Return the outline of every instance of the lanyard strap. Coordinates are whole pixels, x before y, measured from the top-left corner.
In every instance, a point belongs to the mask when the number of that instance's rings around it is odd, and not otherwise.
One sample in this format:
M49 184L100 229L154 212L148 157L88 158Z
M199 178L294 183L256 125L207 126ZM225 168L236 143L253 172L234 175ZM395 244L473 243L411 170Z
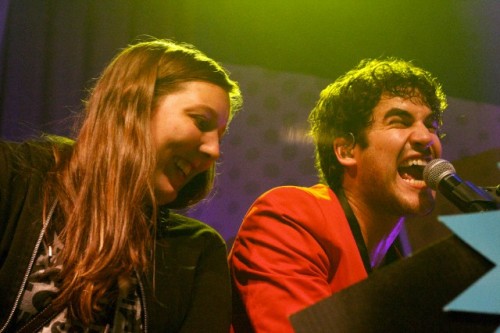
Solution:
M342 188L335 191L341 205L348 221L350 228L356 242L358 250L361 256L366 271L369 275L372 271L372 269L368 252L366 245L363 238L359 224L345 196L345 194Z

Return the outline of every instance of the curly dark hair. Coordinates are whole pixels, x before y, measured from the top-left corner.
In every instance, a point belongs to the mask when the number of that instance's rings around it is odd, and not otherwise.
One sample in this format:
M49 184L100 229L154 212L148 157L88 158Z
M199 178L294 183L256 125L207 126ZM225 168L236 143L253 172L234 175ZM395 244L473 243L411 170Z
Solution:
M431 109L438 125L442 127L442 114L447 106L446 97L439 82L430 72L418 67L411 62L392 57L384 59L364 59L356 67L340 77L321 92L319 100L309 116L310 132L315 144L315 164L321 182L327 184L334 190L340 188L343 174L343 169L336 157L333 150L333 142L336 137L351 137L351 132L357 142L363 149L367 145L365 133L366 128L373 122L373 110L380 100L383 93L410 99L415 98L420 100Z

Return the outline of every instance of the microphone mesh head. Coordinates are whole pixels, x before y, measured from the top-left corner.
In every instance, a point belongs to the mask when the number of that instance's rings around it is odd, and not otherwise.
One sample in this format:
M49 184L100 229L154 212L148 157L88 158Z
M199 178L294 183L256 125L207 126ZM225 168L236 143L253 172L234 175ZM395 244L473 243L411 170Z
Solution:
M446 176L450 174L455 174L455 169L451 163L443 159L434 159L428 163L425 167L423 172L423 176L424 180L428 186L435 190L437 189L440 181Z

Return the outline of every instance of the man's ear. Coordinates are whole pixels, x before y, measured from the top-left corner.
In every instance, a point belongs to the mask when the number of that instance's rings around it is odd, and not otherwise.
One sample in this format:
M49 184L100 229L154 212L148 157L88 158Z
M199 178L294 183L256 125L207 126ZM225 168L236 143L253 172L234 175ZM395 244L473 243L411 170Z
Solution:
M353 152L355 144L352 137L336 137L333 142L333 146L334 152L340 164L346 166L353 165L357 162L354 157Z

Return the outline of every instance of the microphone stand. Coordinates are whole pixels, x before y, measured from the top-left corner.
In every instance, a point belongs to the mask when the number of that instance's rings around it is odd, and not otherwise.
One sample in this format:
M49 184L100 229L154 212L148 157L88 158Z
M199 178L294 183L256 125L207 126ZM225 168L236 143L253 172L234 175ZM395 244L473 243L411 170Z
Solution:
M499 207L500 205L500 184L496 186L486 187L482 187L483 190L490 194L490 196L494 198L497 204L497 210L500 209Z
M447 182L441 181L438 185L438 187L446 198L456 205L461 211L466 213L486 211L499 210L500 208L500 201L496 194L491 194L489 190L479 187L468 181L463 181L457 174L449 178Z

